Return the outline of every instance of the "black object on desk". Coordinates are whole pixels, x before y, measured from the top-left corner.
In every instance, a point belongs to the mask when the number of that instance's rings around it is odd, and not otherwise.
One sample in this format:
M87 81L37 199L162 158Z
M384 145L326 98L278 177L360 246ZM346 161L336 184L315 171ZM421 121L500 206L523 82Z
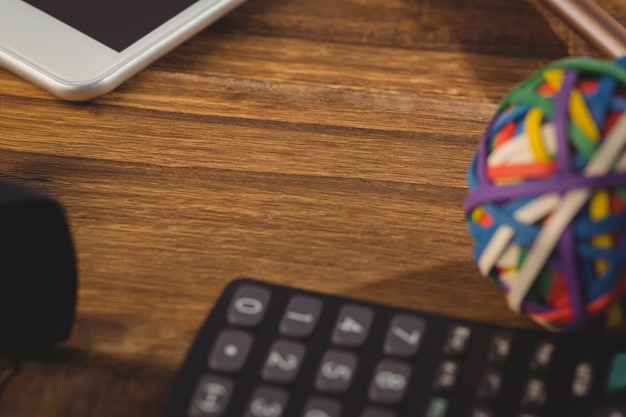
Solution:
M163 417L538 417L626 417L626 340L607 340L583 334L550 334L546 332L499 327L411 310L245 279L235 281L227 287L201 329L182 368Z
M77 275L73 245L63 210L54 199L38 190L5 182L0 182L0 353L12 353L49 345L67 338L70 332L74 316L76 303Z

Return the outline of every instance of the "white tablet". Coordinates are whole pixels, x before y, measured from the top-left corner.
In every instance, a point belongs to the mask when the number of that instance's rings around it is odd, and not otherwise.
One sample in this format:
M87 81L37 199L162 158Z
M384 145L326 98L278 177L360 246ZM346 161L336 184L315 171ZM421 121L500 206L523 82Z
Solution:
M246 0L0 0L0 64L63 99L79 101L89 100L108 92L142 69Z

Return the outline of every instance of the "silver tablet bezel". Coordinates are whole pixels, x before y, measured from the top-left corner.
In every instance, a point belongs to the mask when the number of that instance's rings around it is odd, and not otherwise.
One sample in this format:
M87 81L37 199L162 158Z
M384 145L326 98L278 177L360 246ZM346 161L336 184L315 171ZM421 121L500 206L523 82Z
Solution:
M80 101L92 99L110 91L155 60L209 25L246 0L200 0L121 52L112 49L21 0L0 0L0 64L63 99Z

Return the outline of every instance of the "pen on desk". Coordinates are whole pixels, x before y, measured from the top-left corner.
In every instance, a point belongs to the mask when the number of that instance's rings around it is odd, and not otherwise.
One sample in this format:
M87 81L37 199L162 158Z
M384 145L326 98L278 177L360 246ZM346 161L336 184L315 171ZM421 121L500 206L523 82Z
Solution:
M580 36L588 42L605 57L616 58L626 55L626 29L615 19L607 12L591 0L543 0L546 5L554 12L573 30Z

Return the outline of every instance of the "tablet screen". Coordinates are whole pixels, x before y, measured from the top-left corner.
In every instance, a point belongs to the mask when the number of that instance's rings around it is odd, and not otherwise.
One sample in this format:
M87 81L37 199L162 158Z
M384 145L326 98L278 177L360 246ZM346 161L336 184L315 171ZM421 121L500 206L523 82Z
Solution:
M120 52L140 39L198 0L36 0L22 0L114 50Z

